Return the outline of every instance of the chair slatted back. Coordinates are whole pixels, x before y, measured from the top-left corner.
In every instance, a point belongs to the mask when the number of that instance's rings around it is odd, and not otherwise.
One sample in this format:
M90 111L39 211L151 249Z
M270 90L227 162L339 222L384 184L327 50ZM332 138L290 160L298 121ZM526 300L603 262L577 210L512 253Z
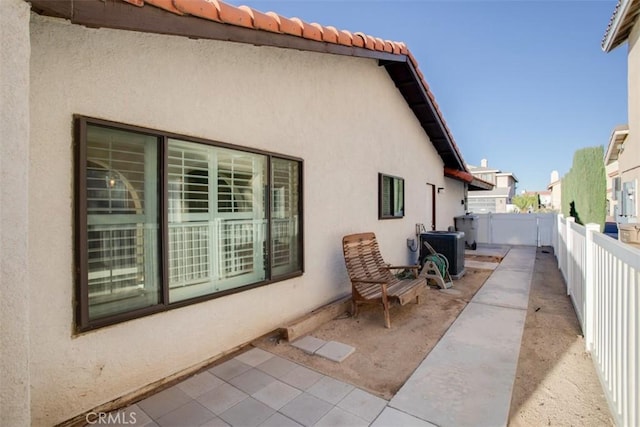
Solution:
M345 236L343 239L343 247L344 257L349 276L351 280L358 279L388 279L393 281L394 277L386 267L387 265L384 261L381 255L376 237L374 233L362 233Z

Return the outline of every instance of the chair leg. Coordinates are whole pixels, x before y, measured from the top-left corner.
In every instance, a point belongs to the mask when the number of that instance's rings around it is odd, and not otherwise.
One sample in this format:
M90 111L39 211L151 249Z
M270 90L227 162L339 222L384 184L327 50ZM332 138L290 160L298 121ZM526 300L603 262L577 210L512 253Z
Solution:
M358 306L357 302L353 299L352 300L352 316L353 318L357 318L358 314Z
M391 327L390 323L389 304L385 294L385 296L383 296L382 301L383 308L385 320L385 325L386 329Z

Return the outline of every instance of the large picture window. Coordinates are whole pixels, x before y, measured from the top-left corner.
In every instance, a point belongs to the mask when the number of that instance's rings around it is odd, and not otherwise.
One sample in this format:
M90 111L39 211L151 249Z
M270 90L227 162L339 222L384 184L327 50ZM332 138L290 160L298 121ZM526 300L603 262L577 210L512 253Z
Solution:
M404 179L384 174L379 174L378 180L379 192L379 219L401 218L404 217Z
M301 192L301 161L270 153L249 151L207 141L196 141L160 132L80 117L76 121L77 155L76 247L78 268L78 325L81 331L266 284L302 273Z

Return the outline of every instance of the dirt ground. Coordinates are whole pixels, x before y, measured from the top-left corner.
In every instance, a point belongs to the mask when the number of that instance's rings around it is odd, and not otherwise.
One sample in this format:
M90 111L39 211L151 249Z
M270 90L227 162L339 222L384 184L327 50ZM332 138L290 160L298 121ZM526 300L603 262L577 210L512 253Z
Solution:
M551 248L538 248L536 262L511 405L509 426L593 426L614 425L590 356L584 349L584 342L579 325L556 264ZM333 340L353 346L357 350L340 364L317 356L309 355L281 340L277 334L263 337L251 344L364 389L385 399L392 397L431 350L490 275L492 271L468 268L464 277L454 282L453 290L442 291L432 288L426 289L420 303L391 307L391 329L384 328L382 309L376 306L363 307L357 319L344 315L324 324L310 334L315 337L328 341ZM500 259L473 257L479 261L496 262Z
M419 304L410 303L403 306L392 306L390 311L391 329L385 328L382 307L375 305L361 306L358 317L342 316L326 323L311 333L314 337L327 341L336 341L356 347L356 351L340 364L321 357L307 354L283 341L278 342L278 335L266 336L252 343L254 345L359 387L388 400L396 393L423 359L436 344L469 301L490 275L491 271L468 269L462 279L454 281L454 288L444 291L433 288L427 288L422 296Z
M511 404L510 426L605 426L614 424L590 355L585 350L584 338L570 299L566 294L566 289L551 248L538 248L526 319Z

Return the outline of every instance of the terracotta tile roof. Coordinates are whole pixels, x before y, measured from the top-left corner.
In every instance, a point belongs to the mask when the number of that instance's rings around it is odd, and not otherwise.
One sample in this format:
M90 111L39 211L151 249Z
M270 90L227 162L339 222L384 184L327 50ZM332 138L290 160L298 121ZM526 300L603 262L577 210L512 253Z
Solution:
M314 41L328 43L350 47L350 46L397 55L404 55L413 66L424 89L432 104L456 155L460 160L462 164L459 168L466 172L466 168L460 151L447 124L431 90L418 66L418 62L403 42L386 40L359 32L352 33L345 30L339 30L330 26L323 26L317 23L308 23L296 18L286 18L274 12L264 13L247 6L234 6L218 0L121 0L141 8L148 4L178 15L190 15L216 22L263 31L290 35ZM468 182L470 178L465 175L463 180L461 175L455 177Z
M308 23L297 18L286 18L274 12L264 13L247 6L234 6L218 0L121 0L127 3L140 7L151 5L179 15L190 15L212 21L250 28L258 30L291 35L311 40L350 46L360 47L371 50L406 55L409 51L404 43L381 39L359 32L354 33L344 30L340 31L330 26L323 26L317 23Z
M451 168L445 167L444 170L444 174L448 177L457 179L465 182L470 183L474 180L474 176L471 173Z
M305 22L298 18L286 18L274 12L262 12L246 6L235 6L216 0L83 0L24 0L29 2L36 13L69 19L74 24L148 32L249 43L376 59L384 66L418 119L443 161L445 168L468 173L464 160L431 90L418 66L418 62L403 42L385 40L359 32L352 32L318 24ZM140 13L131 13L126 10L132 5L138 8ZM470 179L466 175L449 175L464 181ZM244 31L255 32L254 37ZM222 28L228 24L228 31Z

